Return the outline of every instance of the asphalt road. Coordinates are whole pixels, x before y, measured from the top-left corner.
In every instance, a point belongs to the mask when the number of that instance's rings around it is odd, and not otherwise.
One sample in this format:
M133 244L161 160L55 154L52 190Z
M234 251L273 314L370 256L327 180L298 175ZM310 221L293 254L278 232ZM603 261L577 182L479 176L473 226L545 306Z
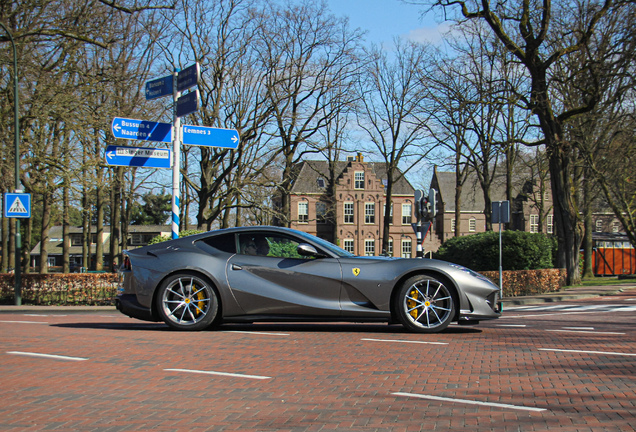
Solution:
M111 310L66 312L62 310L38 309L13 312L0 311L0 431L420 431L424 430L517 431L636 431L636 289L614 295L546 304L507 307L502 318L473 327L452 326L440 335L407 334L400 326L365 324L264 324L224 326L221 330L191 333L173 332L164 325L133 320Z

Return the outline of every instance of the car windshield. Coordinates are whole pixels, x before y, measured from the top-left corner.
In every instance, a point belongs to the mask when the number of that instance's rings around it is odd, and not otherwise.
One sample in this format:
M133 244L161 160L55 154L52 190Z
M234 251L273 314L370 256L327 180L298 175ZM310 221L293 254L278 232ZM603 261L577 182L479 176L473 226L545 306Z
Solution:
M355 255L337 246L332 243L307 233L296 230L291 230L300 237L301 237L311 242L317 244L321 248L326 250L335 255L339 257L351 257L355 256Z

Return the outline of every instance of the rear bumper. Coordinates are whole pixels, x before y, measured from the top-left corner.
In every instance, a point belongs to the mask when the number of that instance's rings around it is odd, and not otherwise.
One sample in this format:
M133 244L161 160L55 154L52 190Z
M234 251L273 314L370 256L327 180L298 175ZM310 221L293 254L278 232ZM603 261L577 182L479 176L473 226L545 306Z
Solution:
M139 304L135 295L129 294L123 294L117 296L115 300L115 305L118 311L130 317L146 321L158 322L160 320L152 314L151 310Z

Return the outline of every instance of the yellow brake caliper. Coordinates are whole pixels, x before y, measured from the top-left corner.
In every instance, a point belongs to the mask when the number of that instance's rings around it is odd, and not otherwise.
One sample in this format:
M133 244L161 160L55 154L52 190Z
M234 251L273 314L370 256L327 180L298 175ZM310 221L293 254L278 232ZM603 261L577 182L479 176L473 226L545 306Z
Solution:
M205 297L204 292L204 290L202 290L198 292L196 296L198 301L198 305L197 303L198 309L196 310L196 314L198 315L201 314L204 309L204 303L203 301Z
M416 289L412 289L409 293L409 297L407 301L407 305L410 310L409 313L414 319L418 319L418 310L416 307L417 305L416 301L418 298L418 292Z

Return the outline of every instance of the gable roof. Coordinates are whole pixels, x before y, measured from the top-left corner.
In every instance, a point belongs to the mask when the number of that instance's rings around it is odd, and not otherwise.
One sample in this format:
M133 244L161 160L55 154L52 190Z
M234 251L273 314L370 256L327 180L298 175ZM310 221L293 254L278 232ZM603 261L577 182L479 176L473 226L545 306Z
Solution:
M295 167L293 184L291 190L292 194L322 194L326 192L327 188L327 182L329 178L329 164L327 161L310 160L301 162ZM393 195L412 195L414 192L414 188L403 175L393 183ZM362 162L370 167L374 175L381 181L387 179L386 168L385 163ZM337 181L351 165L351 162L339 161L335 163L335 176ZM319 179L323 179L324 186L321 186Z
M483 212L485 208L485 202L483 192L476 173L470 173L462 187L461 198L461 211L470 212ZM455 212L455 172L438 172L436 171L433 178L437 180L438 191L440 195L439 199L443 203L445 212ZM495 179L491 185L490 194L491 201L501 201L506 200L506 181L504 176L500 179ZM517 195L513 190L513 196Z

